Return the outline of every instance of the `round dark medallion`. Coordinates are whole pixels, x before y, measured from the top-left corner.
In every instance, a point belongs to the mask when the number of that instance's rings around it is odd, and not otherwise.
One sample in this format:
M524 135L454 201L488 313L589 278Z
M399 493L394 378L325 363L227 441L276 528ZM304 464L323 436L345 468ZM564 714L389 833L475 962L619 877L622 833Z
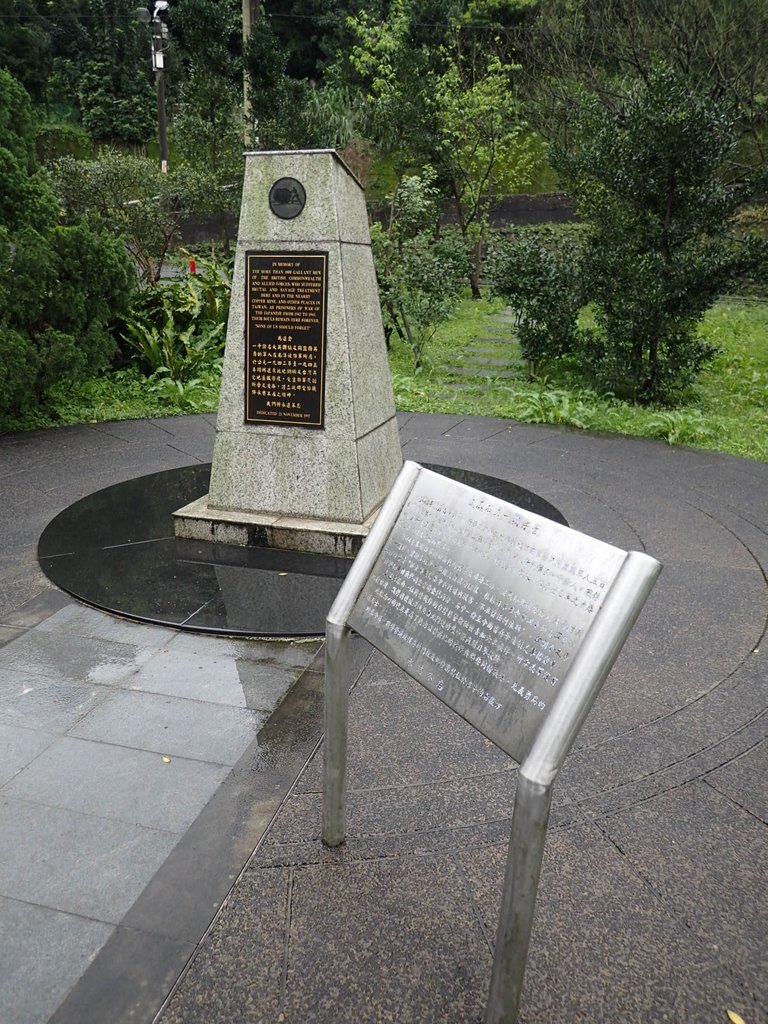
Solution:
M271 188L269 195L269 202L270 208L275 215L283 219L292 219L299 215L304 208L306 200L306 193L303 186L296 178L284 177L276 181Z

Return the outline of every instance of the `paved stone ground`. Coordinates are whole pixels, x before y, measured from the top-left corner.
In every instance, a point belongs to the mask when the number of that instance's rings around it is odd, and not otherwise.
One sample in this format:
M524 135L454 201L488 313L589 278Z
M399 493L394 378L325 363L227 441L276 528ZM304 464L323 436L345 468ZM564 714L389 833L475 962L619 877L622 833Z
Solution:
M65 875L60 890L113 909L60 907L43 889L63 861L60 816L66 811L102 824L120 819L115 808L61 807L41 790L51 749L92 742L137 752L99 702L72 728L15 724L30 746L0 779L0 799L16 811L6 819L20 842L37 812L26 862L5 839L0 878L0 1004L12 1023L150 1021L190 954L189 963L157 1019L163 1024L289 1022L478 1022L482 1019L515 782L515 765L432 697L358 640L350 728L350 807L347 845L335 852L320 844L321 661L310 662L287 697L190 825L179 807L163 821L141 824L154 840L173 834L177 844L137 896L138 875L118 869L89 890L85 879ZM768 809L765 665L768 465L647 442L507 423L482 417L404 416L400 421L405 455L418 461L448 464L516 481L556 505L572 526L622 547L646 550L665 563L662 576L558 780L521 1014L522 1022L726 1022L729 1008L752 1024L768 1021L766 890ZM34 567L34 540L51 514L81 495L121 478L210 457L210 418L93 427L0 439L0 471L7 486L0 622L7 650L20 640L38 645L5 671L36 671L60 686L83 669L66 647L77 612L48 588ZM110 690L108 700L157 699L154 691L130 694L113 680L92 683ZM112 862L115 850L97 833L83 855ZM204 936L223 892L262 835L252 858ZM220 856L227 866L216 880L189 865ZM48 930L29 932L29 920L45 910ZM200 749L196 785L214 762ZM92 799L83 783L66 800ZM131 643L92 634L88 642ZM236 835L217 849L212 835ZM77 917L88 940L68 928ZM150 872L163 853L152 845ZM25 890L34 873L42 890ZM38 1008L25 1016L23 995Z
M0 1020L4 1024L36 1024L50 1019L111 1022L125 1013L149 1020L200 938L305 758L289 768L290 750L274 756L276 723L287 714L295 731L302 711L291 698L274 713L298 677L320 683L308 669L320 643L271 643L196 635L122 620L80 605L52 587L36 567L35 548L42 525L70 502L101 487L151 471L210 459L214 419L194 417L43 432L0 438L0 472L3 482L2 532L6 542L0 560ZM84 985L60 1006L95 957L90 975L105 991L102 999Z

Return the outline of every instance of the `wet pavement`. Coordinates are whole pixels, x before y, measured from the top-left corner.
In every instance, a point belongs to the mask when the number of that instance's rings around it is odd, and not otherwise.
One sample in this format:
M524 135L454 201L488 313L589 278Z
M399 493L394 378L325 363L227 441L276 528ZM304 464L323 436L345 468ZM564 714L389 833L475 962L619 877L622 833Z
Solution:
M2 548L0 564L0 1016L3 1024L106 1024L159 1019L163 1024L289 1022L480 1022L486 995L516 775L514 763L359 639L356 644L351 715L348 841L335 852L320 843L323 654L318 642L215 637L128 621L81 604L52 586L36 564L36 543L46 524L75 500L136 476L210 462L214 417L196 417L76 427L0 438ZM405 457L491 475L526 487L560 510L571 526L624 548L649 551L665 569L555 787L555 797L520 1020L526 1022L726 1022L729 1009L751 1024L768 1021L766 669L768 465L638 440L597 436L478 417L402 415L401 432Z

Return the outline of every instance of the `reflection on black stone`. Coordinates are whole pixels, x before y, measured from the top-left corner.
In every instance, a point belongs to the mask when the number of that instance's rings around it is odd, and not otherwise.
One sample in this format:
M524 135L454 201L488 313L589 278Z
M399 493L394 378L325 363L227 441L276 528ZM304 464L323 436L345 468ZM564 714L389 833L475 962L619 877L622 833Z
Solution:
M55 584L86 603L120 615L194 631L267 636L319 636L324 632L325 618L351 564L349 560L320 555L177 540L173 535L172 513L207 492L211 465L197 465L148 475L98 491L70 506L48 525L39 540L38 557L42 569ZM515 484L472 472L433 465L426 467L567 526L563 517L551 504Z

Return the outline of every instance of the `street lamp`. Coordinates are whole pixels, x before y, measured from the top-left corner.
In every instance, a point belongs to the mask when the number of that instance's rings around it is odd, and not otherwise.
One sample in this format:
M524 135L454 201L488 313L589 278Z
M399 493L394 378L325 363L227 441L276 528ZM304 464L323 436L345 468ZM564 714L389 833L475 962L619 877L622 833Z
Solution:
M157 90L158 129L161 171L165 173L168 169L168 151L164 70L164 57L168 36L169 0L155 0L150 9L143 7L137 9L136 14L140 23L152 26L151 42L152 69L155 74Z

